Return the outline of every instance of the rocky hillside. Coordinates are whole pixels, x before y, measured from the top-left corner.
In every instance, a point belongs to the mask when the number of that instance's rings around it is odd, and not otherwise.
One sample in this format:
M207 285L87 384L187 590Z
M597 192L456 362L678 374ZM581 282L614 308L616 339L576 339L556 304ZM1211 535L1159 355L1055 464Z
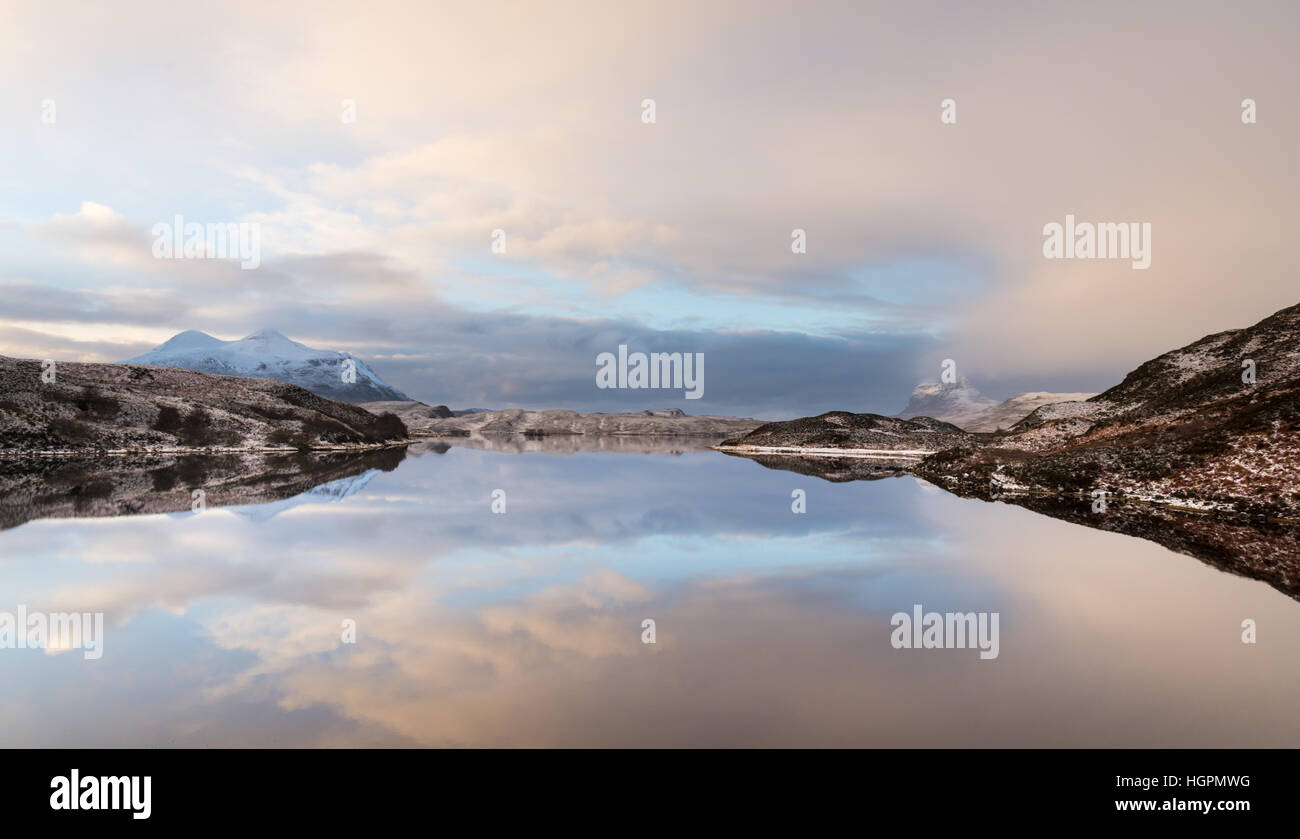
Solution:
M955 425L926 417L905 420L877 415L833 411L818 416L764 424L745 435L725 441L718 448L731 451L788 449L817 450L897 451L912 454L930 453L969 443L972 437Z
M1100 489L1123 496L1184 507L1268 516L1300 517L1300 306L1293 306L1247 328L1214 334L1140 365L1117 386L1089 400L1044 406L986 444L943 453L926 460L917 471L946 485L968 488L993 485L1008 490L1081 492Z
M324 398L292 385L273 380L212 375L170 368L119 364L59 363L54 370L54 382L43 381L41 362L0 356L0 454L43 452L233 450L264 449L330 449L378 446L406 440L407 430L396 416L380 417L361 408Z
M449 417L431 416L429 406L414 401L403 406L380 403L404 420L414 436L479 436L523 434L533 436L576 435L611 435L721 437L743 433L761 425L761 421L717 416L691 416L677 409L652 410L636 413L596 413L584 414L569 410L532 411L516 409L472 413ZM381 406L366 403L366 408L376 409Z

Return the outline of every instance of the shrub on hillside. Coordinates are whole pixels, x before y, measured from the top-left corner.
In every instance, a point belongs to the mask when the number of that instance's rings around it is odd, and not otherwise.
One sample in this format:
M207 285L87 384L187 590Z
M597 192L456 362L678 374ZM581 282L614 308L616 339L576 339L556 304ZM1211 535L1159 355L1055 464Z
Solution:
M305 433L288 428L278 428L271 432L267 439L269 444L276 446L290 446L300 451L311 450L311 440Z
M240 435L233 431L214 428L211 417L202 408L196 407L183 417L177 436L184 445L195 447L234 446L243 441Z
M182 415L177 408L170 406L163 406L160 410L155 423L150 427L154 430L175 435L179 433L183 426Z
M409 437L409 430L403 421L394 414L386 412L379 416L376 421L367 432L367 437L375 442L398 439L405 439Z
M97 435L95 429L88 424L80 421L55 417L48 422L48 429L55 442L55 448L80 448L90 446L97 442Z
M97 388L87 386L82 389L81 395L75 402L78 409L97 418L106 419L116 416L120 409L120 403L116 398L101 393Z

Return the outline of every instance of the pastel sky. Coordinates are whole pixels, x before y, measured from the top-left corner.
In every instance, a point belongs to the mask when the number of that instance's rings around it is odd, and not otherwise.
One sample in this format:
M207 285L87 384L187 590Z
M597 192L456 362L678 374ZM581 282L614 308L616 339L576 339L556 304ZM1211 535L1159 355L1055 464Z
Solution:
M942 3L614 2L337 3L0 2L0 354L68 360L122 361L190 328L233 339L269 326L312 346L354 351L412 397L459 407L684 408L691 412L781 417L838 409L898 412L915 382L935 378L945 357L987 394L1104 389L1147 358L1215 331L1247 325L1300 300L1294 232L1300 93L1293 57L1300 13L1292 3ZM594 357L623 343L634 349L706 353L706 396L696 404L671 391L598 391ZM1069 214L1088 220L1152 224L1152 267L1138 272L1125 261L1044 259L1042 227ZM225 260L155 260L151 227L180 213L188 221L258 223L263 257L256 271ZM941 100L956 100L957 124L940 123ZM791 253L791 229L807 230L807 253ZM1242 124L1244 98L1257 101L1257 124ZM494 229L506 231L506 254L491 252ZM655 100L656 122L642 122L644 99ZM341 120L344 99L356 102L356 122Z

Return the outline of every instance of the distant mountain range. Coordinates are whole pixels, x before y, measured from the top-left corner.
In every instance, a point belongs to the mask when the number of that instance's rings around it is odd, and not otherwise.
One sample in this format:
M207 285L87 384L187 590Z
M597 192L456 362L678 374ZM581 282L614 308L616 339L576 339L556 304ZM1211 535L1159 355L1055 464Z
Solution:
M428 421L480 413L501 414L479 408L453 412L445 406L425 406L389 385L367 363L346 352L315 349L292 340L274 329L263 329L239 340L225 341L196 330L183 331L149 352L123 363L163 366L215 374L272 379L304 388L314 394L353 404L367 403L371 410L390 411L403 417L414 430ZM1092 394L1039 392L1022 394L1000 403L983 395L963 378L952 384L924 383L916 387L900 418L929 417L953 424L966 431L990 432L1008 428L1042 405L1089 398ZM502 418L504 422L493 423L493 430L534 431L539 424L574 433L608 433L609 421L579 423L588 429L580 432L571 418L541 417L541 412L529 411L521 429L517 411ZM680 434L687 425L699 425L699 417L683 423L645 424L631 415L611 433L639 433L627 429L634 427L648 433ZM646 416L669 419L686 417L678 408L645 412ZM740 426L731 425L721 429L714 423L709 430L733 434ZM344 381L345 365L350 359L355 382ZM445 431L457 424L444 424Z
M275 330L265 329L238 340L224 341L199 331L191 330L182 332L149 352L128 360L123 363L164 366L215 374L271 379L299 386L315 394L347 403L378 401L408 401L409 397L384 382L365 362L349 353L314 349L292 340ZM345 381L345 367L348 361L352 362L355 382Z
M578 435L660 436L669 437L712 437L716 439L748 431L762 424L757 420L712 416L693 416L675 408L619 413L583 413L561 409L540 410L508 409L496 411L473 411L451 412L444 406L431 407L419 402L379 401L359 405L374 413L390 413L401 419L414 436L449 437L526 435L536 437Z
M1096 394L1089 393L1027 392L1000 402L983 395L963 377L954 383L922 383L914 389L907 405L897 416L903 418L928 417L951 423L968 432L992 432L1009 428L1041 406L1061 402L1087 400Z

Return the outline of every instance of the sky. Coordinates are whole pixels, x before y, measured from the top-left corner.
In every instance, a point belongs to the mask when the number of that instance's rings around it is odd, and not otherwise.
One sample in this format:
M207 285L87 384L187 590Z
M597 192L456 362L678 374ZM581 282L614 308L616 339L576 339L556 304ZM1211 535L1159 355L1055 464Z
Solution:
M1002 399L1027 390L1102 391L1146 359L1210 333L1249 325L1299 300L1292 219L1300 176L1295 154L1300 88L1292 58L1300 11L1290 3L780 3L776 2L458 3L22 3L0 0L0 318L0 355L119 362L192 328L229 340L269 327L314 347L352 351L412 398L454 406L613 410L679 407L691 412L782 418L836 409L897 413L918 381L937 379L944 359L986 394ZM683 392L597 389L596 356L624 344L637 351L705 353L705 398L686 401ZM1043 225L1078 220L1151 224L1151 267L1135 271L1127 260L1052 260L1043 255ZM257 225L261 264L247 271L234 259L155 259L153 226L181 215L188 222ZM806 231L806 253L792 253L792 230ZM955 102L956 122L940 121L945 98ZM1255 123L1242 122L1245 98L1256 101ZM505 253L493 252L494 231L504 231Z

